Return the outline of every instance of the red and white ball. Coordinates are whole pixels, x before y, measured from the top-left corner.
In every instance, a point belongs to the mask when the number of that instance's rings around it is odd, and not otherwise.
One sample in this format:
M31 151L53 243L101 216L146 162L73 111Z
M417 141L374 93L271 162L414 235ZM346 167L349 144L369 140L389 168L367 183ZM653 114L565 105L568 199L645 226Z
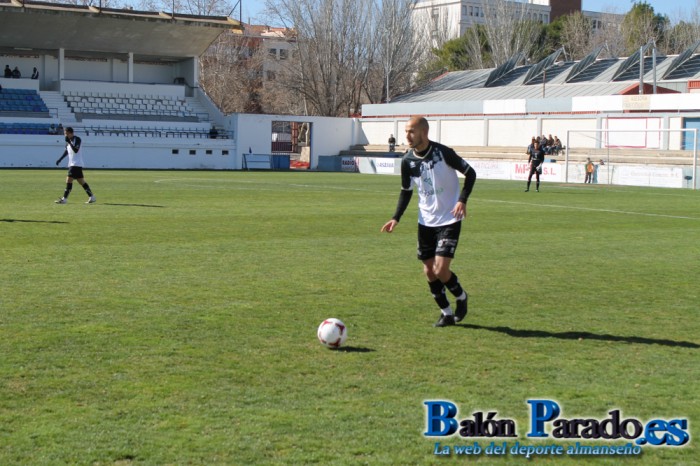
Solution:
M318 328L317 335L320 342L327 347L332 348L338 348L343 345L347 338L347 328L343 322L336 318L330 318L323 321Z

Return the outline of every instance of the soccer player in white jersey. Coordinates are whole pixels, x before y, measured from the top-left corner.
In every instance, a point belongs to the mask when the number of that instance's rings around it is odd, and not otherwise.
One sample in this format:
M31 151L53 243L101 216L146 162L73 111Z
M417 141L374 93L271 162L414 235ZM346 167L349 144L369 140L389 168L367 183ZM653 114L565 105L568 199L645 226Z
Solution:
M74 178L82 186L89 197L87 203L89 204L97 201L87 182L85 181L83 173L84 162L81 147L81 138L74 135L74 131L72 127L66 127L64 133L65 135L66 149L61 157L56 162L57 167L66 156L68 157L68 172L66 180L66 186L63 196L54 202L60 204L66 204L72 188Z
M468 296L450 267L458 243L462 221L466 215L466 204L476 179L476 174L473 168L452 149L428 139L429 125L424 117L412 117L405 126L406 138L410 148L403 157L401 165L401 190L396 210L391 220L384 224L380 231L390 233L395 229L407 207L413 194L413 187L417 188L419 196L418 235L417 256L423 263L430 290L442 314L434 326L439 327L451 326L462 320L467 315ZM445 287L457 298L454 314L445 292ZM461 173L466 177L462 189L456 172Z

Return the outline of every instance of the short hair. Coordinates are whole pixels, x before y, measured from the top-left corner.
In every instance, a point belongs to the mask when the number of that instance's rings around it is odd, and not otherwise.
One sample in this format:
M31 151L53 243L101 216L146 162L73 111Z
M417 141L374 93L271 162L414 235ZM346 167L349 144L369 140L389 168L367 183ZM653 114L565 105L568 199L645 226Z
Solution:
M67 132L74 133L74 131L72 127L66 127L65 130Z
M429 131L429 124L426 118L422 116L416 115L417 116L412 116L411 118L417 126L423 129L427 132Z

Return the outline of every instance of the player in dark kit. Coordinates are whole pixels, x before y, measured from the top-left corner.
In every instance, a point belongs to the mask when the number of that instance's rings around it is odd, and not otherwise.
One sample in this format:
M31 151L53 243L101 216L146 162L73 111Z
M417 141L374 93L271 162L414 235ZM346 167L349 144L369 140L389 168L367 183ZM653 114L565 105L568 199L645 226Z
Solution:
M407 141L411 149L403 156L401 167L401 191L396 210L391 220L384 224L380 231L391 233L395 228L410 202L413 192L413 186L417 187L419 199L418 234L418 259L423 262L423 268L432 294L441 311L441 316L434 326L439 327L450 326L462 320L467 314L468 296L462 287L457 277L449 268L457 247L461 229L462 220L466 215L466 203L476 179L476 174L473 168L450 148L428 139L429 125L424 117L413 117L407 123L405 128ZM456 306L454 314L445 292L446 287L456 298ZM465 176L464 186L461 190L457 172Z
M61 157L56 162L57 167L63 159L68 155L68 174L66 180L66 187L63 196L54 202L58 204L66 204L72 189L72 183L75 178L83 188L89 197L87 202L88 204L96 202L96 199L88 184L84 181L83 169L84 163L81 150L81 139L74 135L73 128L67 127L64 133L65 135L66 149Z
M529 192L531 181L533 174L536 176L536 191L539 192L540 180L540 175L542 171L541 167L544 160L544 151L542 150L538 141L535 141L532 148L528 150L529 154L528 162L530 166L530 168L527 182L527 186L525 192Z

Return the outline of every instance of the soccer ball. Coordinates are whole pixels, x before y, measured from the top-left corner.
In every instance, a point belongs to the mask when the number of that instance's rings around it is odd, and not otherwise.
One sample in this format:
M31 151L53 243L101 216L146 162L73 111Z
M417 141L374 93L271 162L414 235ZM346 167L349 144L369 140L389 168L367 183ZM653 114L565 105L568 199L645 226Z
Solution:
M320 342L327 347L332 348L338 348L343 345L347 337L347 329L344 323L338 319L334 318L330 318L323 321L318 327L317 336Z

